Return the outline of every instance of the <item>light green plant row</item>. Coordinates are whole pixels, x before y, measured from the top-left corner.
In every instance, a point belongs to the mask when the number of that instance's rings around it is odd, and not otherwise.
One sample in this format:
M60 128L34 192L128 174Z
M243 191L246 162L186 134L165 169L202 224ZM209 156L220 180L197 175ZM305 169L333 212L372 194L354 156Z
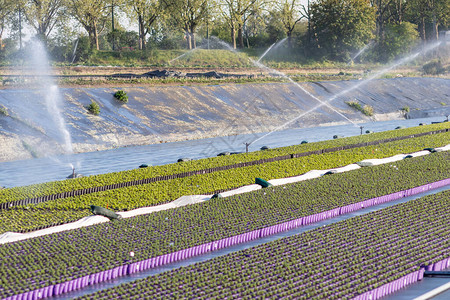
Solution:
M132 209L145 206L149 206L171 201L185 195L211 194L215 191L235 188L254 183L256 176L268 180L293 176L305 173L313 169L327 169L340 167L370 158L385 158L401 153L408 153L420 150L430 146L436 147L446 141L450 141L450 133L443 134L427 136L362 148L352 149L274 162L258 165L181 178L134 186L63 199L38 204L37 207L68 209L76 209L85 208L92 204L102 206L108 206L117 210Z
M415 127L350 137L318 142L278 148L264 151L258 151L228 156L214 157L184 162L125 171L96 175L80 178L68 180L50 182L28 186L11 188L0 190L0 203L42 196L75 190L107 185L116 183L155 177L228 165L285 155L295 153L300 153L323 149L396 137L443 129L450 128L450 123L442 123Z
M49 224L73 221L91 214L87 208L92 204L117 210L128 210L140 207L156 205L174 200L184 195L209 194L216 190L231 189L244 185L254 183L255 177L270 179L287 177L301 174L314 169L328 169L347 165L368 158L385 158L401 153L407 153L419 150L431 145L435 147L450 139L450 133L427 136L373 146L299 158L236 169L229 170L177 179L162 181L144 185L134 186L52 201L6 211L0 211L0 232L30 229ZM39 217L34 221L29 220L35 215ZM33 211L38 209L38 213Z

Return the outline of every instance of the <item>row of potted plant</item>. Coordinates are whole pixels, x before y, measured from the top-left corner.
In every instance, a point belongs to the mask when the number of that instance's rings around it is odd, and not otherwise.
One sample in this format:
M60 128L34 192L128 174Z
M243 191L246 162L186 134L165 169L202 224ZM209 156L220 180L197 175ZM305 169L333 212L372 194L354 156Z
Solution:
M252 298L257 297L303 299L349 299L370 291L383 288L384 295L388 293L390 284L401 281L403 285L420 280L420 271L438 261L450 267L450 257L448 251L448 243L450 215L445 213L450 207L450 191L443 192L326 226L291 237L285 238L189 266L169 271L85 296L78 299L140 299L185 298L208 299L216 297L224 298Z

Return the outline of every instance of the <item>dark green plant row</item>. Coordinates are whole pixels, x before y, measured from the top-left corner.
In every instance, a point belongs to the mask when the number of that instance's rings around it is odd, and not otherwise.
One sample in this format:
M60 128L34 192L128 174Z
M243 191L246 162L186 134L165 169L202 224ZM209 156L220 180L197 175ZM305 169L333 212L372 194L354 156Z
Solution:
M303 144L292 146L227 156L215 157L165 165L97 175L61 181L50 182L28 186L9 188L0 190L0 203L9 202L61 193L69 193L73 191L106 186L137 180L141 180L163 176L210 169L242 163L255 161L283 156L287 156L298 153L302 153L351 145L401 137L433 131L440 130L446 130L450 128L450 123L441 123L410 128L370 134L313 143Z
M350 172L335 174L293 184L268 188L250 193L224 198L217 198L203 203L120 220L2 245L0 251L2 261L0 265L1 283L0 296L5 297L82 277L91 274L165 254L289 221L302 217L352 204L363 200L388 194L448 178L450 174L450 154L445 152L399 161L395 165L390 164L358 169Z
M320 228L291 237L286 238L241 251L236 252L204 262L162 273L158 275L135 281L79 298L84 299L175 299L249 298L264 297L278 299L286 297L290 299L349 299L388 284L409 274L416 277L410 281L420 279L419 268L450 258L449 248L450 222L450 202L450 190L441 193L391 207Z
M184 195L212 194L216 191L236 188L248 184L254 183L255 177L268 179L281 178L302 174L314 169L326 169L344 166L368 158L380 158L389 157L399 153L406 153L420 150L430 145L436 147L450 141L450 133L445 133L389 143L380 145L309 156L235 169L163 181L94 193L80 196L61 199L0 211L0 232L24 230L37 228L55 223L73 221L90 214L88 209L91 204L110 208L117 211L134 209L140 207L156 205L175 200ZM32 220L27 219L27 215L39 215L38 219ZM42 209L50 209L47 213Z

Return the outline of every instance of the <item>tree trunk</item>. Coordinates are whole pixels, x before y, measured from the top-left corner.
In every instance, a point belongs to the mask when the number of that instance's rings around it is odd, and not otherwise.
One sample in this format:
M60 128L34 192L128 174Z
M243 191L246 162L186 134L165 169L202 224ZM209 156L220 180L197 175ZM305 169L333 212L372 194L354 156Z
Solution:
M191 36L188 30L187 31L186 29L185 34L187 49L190 50L192 49L191 38Z
M2 37L4 29L4 28L2 25L0 28L0 52L3 50Z
M236 49L236 33L234 24L232 24L231 29L231 39L233 47L233 49Z
M94 44L96 50L99 50L99 46L98 37L97 27L96 24L94 24L93 29L93 36L95 44L95 46Z
M240 48L244 48L243 30L243 28L242 24L239 24L238 29L238 34L239 46Z
M288 48L291 49L292 47L292 30L289 30L287 33L288 44Z
M438 40L439 36L438 38L438 24L435 11L433 9L433 17L432 21L433 29L433 35L432 39Z
M145 36L145 32L144 23L141 16L138 17L139 29L139 50L145 50L146 46Z
M191 36L191 41L192 49L195 49L196 47L195 33L192 31Z
M420 28L420 36L423 42L427 41L426 40L426 36L425 21L425 17L423 14L421 17L421 21L419 26Z

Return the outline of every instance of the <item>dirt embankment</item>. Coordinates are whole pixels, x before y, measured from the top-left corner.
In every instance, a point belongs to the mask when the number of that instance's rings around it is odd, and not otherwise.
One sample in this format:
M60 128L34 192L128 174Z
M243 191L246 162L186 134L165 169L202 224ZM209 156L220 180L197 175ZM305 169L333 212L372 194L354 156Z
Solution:
M0 90L0 161L4 161L63 153L72 148L74 152L86 152L128 146L249 133L270 131L285 125L289 127L309 127L345 123L349 120L356 122L404 118L407 109L413 117L446 114L450 105L450 80L439 78L396 78L375 80L367 83L358 80L314 82L297 84L287 83L235 84L174 86L83 87L60 88L56 90L12 88ZM363 107L367 106L373 108L374 116L367 116L349 106L347 101L355 101ZM128 94L128 103L122 104L112 96L120 88ZM86 108L93 101L100 106L99 116L89 114ZM48 99L57 95L61 96L61 105L49 104ZM59 111L64 122L57 116Z

